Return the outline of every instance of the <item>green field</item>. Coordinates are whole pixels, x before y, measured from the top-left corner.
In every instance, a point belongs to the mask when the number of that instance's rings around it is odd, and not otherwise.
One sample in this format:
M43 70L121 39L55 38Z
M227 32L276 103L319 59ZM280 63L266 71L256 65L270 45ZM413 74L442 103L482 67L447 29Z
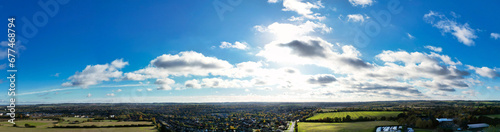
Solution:
M495 114L497 115L486 115L487 117L494 118L500 118L500 114Z
M433 132L438 130L426 129L419 129L417 128L413 130L416 132Z
M63 118L66 122L67 120L74 121L80 121L78 122L87 121L89 119L94 119L92 118L84 118L70 117L63 117Z
M322 119L328 117L335 118L333 117L338 117L340 118L345 117L348 115L352 116L351 117L351 119L356 119L361 116L366 117L383 117L381 116L390 117L394 117L403 112L395 111L358 111L356 112L341 112L323 113L319 113L307 119L308 120L315 120Z
M111 132L115 131L126 132L149 131L151 132L157 131L153 126L147 127L131 127L109 128L52 128L56 123L60 126L89 126L94 125L98 126L119 125L145 124L151 124L151 122L145 121L139 121L135 122L129 121L120 122L109 120L105 120L102 122L88 122L76 124L70 124L66 121L57 123L59 122L51 120L43 119L45 120L20 120L15 122L18 127L13 127L12 123L6 122L0 122L0 132L6 131L25 132L63 132L67 131L82 132ZM29 124L37 128L25 128L24 124ZM81 118L65 118L65 120L69 120L71 121L78 120ZM84 121L82 117L81 121Z
M0 131L11 132L69 132L67 131L74 132L117 132L115 131L122 132L156 132L157 130L153 127L136 127L116 128L68 128L27 128L19 127L21 128L12 127L0 126Z
M299 132L328 132L336 131L341 132L372 132L374 131L376 126L394 125L398 125L398 123L393 121L367 121L365 122L358 122L338 123L317 123L299 122L298 124Z

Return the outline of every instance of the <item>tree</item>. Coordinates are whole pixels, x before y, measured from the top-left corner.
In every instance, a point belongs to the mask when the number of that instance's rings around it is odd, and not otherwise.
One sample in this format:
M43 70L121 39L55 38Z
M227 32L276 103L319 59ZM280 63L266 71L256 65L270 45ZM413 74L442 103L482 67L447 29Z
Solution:
M345 120L346 121L351 121L351 116L350 115L346 115Z

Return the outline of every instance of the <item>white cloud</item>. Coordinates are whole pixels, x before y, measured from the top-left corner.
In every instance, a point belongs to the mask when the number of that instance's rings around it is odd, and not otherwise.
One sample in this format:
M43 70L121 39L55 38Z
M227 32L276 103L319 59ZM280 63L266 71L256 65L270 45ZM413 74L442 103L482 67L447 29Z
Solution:
M232 44L228 42L223 41L219 47L223 49L228 48L233 48L243 50L248 49L248 45L247 47L248 44L245 42L241 42L237 41L233 44Z
M302 17L297 17L293 16L288 19L286 20L293 21L302 21L305 19Z
M245 92L250 92L250 90L249 89L245 89Z
M192 75L205 76L209 74L221 74L225 70L230 69L234 66L227 61L218 59L214 57L208 57L203 55L203 54L192 51L185 51L175 55L165 54L158 57L150 62L150 66L130 73L125 73L124 78L126 80L142 80L150 78L166 78L170 75L179 76L184 75L182 76Z
M113 92L121 92L123 90L119 89L115 91Z
M93 94L89 93L88 92L87 97L91 97L92 95Z
M260 26L259 25L254 27L257 31L262 32L267 32L271 33L275 35L277 40L289 40L304 36L315 32L328 33L332 31L332 28L329 27L322 23L316 22L307 21L307 22L297 25L286 23L280 23L276 22L266 27Z
M416 86L429 88L437 90L446 91L455 91L454 87L455 88L466 88L470 86L463 77L471 74L466 71L457 69L455 65L460 65L460 62L453 62L448 56L444 55L440 55L435 53L427 54L416 52L409 53L405 51L382 51L384 52L376 56L376 57L385 62L384 66L377 67L375 72L369 75L376 78L381 77L391 77L396 79L399 78L405 80L411 80L411 83ZM398 62L404 62L401 64Z
M8 55L8 51L7 50L9 46L10 48L9 43L10 45L9 41L1 41L0 44L0 60L3 59L7 58ZM16 41L15 46L15 48L14 46L16 52L12 53L12 52L10 53L15 54L19 55L20 52L26 49L27 48L23 45L22 45L21 41Z
M160 86L156 89L159 90L172 90L172 89L171 85L176 83L175 82L175 81L171 79L167 78L162 78L164 79L158 79L155 81L155 85L156 84Z
M430 13L424 15L424 20L429 23L431 24L435 27L441 30L441 32L446 33L450 33L455 36L458 40L460 42L468 46L472 46L474 45L474 41L477 37L475 34L476 30L471 28L470 28L469 24L465 23L466 24L460 24L453 20L448 19L446 16L436 12L430 11Z
M108 93L110 94L106 94L106 96L115 96L115 94L113 93Z
M363 15L359 14L349 14L348 16L347 14L348 20L348 21L355 22L362 22L360 23L364 22L365 18ZM368 20L368 17L367 18Z
M480 67L482 68L472 66L470 65L466 65L469 69L473 70L478 74L484 77L492 78L499 77L500 77L500 74L494 69L486 67Z
M192 80L185 81L185 84L184 84L186 88L190 88L199 89L201 88L201 85L200 85L198 80L194 79Z
M354 6L359 6L357 5L364 7L372 5L374 1L372 0L349 0L350 3Z
M440 47L436 47L428 45L424 47L426 48L436 52L442 52L442 48Z
M257 55L264 57L269 61L281 63L292 64L312 64L320 66L329 68L336 72L346 72L362 70L366 68L370 68L371 64L365 62L358 57L361 55L353 46L348 45L342 46L338 45L334 46L333 44L327 42L320 38L308 37L303 37L290 41L274 41L264 46L264 49L260 51Z
M407 33L408 38L411 39L415 39L415 37L409 33Z
M268 0L268 3L276 3L280 0Z
M144 90L142 89L137 89L138 92L142 92Z
M494 89L500 91L500 87L498 86L493 86L495 87L488 86L487 89Z
M60 73L54 73L56 74L50 76L59 77ZM2 68L0 68L0 69L4 69ZM2 67L1 65L0 67Z
M490 34L491 38L492 38L496 40L500 38L500 34L498 33L492 33Z
M283 0L283 11L293 11L301 15L306 18L311 19L315 19L322 20L326 18L319 13L315 13L311 10L313 9L317 9L324 8L320 0L310 3L312 2L303 2L303 0ZM280 0L268 0L269 3L276 3Z
M145 89L148 91L152 91L154 89L149 88Z
M460 93L465 94L471 96L475 96L481 93L477 92L476 91L471 89L472 90L463 91Z
M118 71L126 65L128 65L128 62L123 62L123 59L116 59L118 60L114 60L111 64L97 65L87 65L87 67L81 72L77 72L73 75L68 78L69 82L66 82L61 85L64 86L68 87L73 86L78 86L83 88L87 88L89 86L98 84L104 81L108 81L113 78L120 78L122 75L122 71Z

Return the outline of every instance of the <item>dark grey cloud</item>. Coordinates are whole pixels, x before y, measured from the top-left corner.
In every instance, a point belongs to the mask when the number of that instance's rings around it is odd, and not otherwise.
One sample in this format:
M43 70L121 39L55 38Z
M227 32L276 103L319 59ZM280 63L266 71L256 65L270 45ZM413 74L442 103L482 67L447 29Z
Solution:
M347 64L354 67L359 68L370 68L373 66L371 65L370 65L364 61L360 59L354 58L343 58L340 60Z
M313 76L308 79L308 82L312 84L326 84L331 83L335 81L337 81L335 77L336 76L325 74L321 74L323 75L317 75Z
M306 42L298 40L295 40L288 43L281 44L279 45L285 47L289 47L291 48L293 53L299 55L303 57L318 57L325 58L327 57L325 53L326 49L320 45L320 41L312 40L311 40L308 42Z
M293 74L293 73L297 73L296 72L294 69L288 68L284 70L286 71L285 72Z

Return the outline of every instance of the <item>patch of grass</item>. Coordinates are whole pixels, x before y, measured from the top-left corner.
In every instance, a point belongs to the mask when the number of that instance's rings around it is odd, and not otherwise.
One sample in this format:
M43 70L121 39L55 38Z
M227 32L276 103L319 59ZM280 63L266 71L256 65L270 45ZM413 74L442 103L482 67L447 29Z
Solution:
M74 121L80 121L78 122L87 121L89 119L94 119L92 118L84 118L70 117L63 117L64 121L70 120L71 122Z
M153 124L150 122L141 121L137 122L132 122L126 121L128 122L88 122L77 124L59 124L59 126L90 126L94 125L99 126L120 125L127 125L144 124Z
M156 131L158 130L153 127L135 127L115 128L20 128L12 127L0 126L0 131L13 132L69 132L114 132L118 131L119 132L158 132Z
M415 129L414 128L415 132L434 132L434 130L432 129L417 129L419 128Z
M299 132L350 132L372 132L374 131L376 126L394 125L398 125L398 123L393 121L367 121L365 122L358 122L338 123L319 123L299 122L299 125L298 123Z
M351 119L356 119L361 116L366 117L376 117L378 118L383 116L388 117L394 117L403 112L395 111L357 111L355 112L337 112L325 113L321 113L317 114L312 117L311 117L306 120L315 120L322 119L328 117L333 118L338 117L340 118L345 117L348 115L352 116L351 117Z
M487 117L494 118L500 118L500 114L497 114L493 115L486 115Z
M23 120L18 120L20 121L15 121L16 125L20 127L24 127L26 125L24 124L29 124L33 126L39 127L43 127L45 128L49 126L51 126L51 124L55 121L39 121ZM1 125L2 123L4 127L5 126L11 127L12 125L11 123L7 122L4 122L0 123Z

